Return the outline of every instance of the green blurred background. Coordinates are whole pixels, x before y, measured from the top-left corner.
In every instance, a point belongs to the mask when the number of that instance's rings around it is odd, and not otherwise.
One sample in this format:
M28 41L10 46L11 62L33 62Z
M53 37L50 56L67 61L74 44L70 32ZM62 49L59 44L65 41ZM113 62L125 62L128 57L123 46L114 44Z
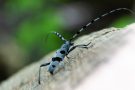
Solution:
M48 33L52 31L56 31L62 34L65 38L69 38L78 30L84 25L88 23L89 21L106 12L120 7L130 8L130 9L134 10L134 0L110 0L112 1L106 0L101 0L103 1L95 0L0 0L0 82L6 79L25 66L33 62L37 61L51 51L56 49L59 48L62 43L62 41L54 35L50 36L47 41L45 40ZM106 17L106 18L100 20L88 28L89 29L81 34L81 35L86 34L102 29L102 28L115 26L116 27L121 27L125 26L130 23L134 22L133 15L132 16L129 12L123 11L122 11Z

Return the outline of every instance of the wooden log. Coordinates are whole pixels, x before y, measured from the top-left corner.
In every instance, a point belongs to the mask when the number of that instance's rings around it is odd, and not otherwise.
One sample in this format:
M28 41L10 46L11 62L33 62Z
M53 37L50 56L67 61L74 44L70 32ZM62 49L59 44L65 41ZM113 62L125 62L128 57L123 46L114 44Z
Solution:
M55 52L53 52L43 58L38 62L36 62L28 66L21 70L17 73L11 77L7 80L1 83L0 88L0 90L75 90L85 78L91 75L101 66L110 62L110 61L114 54L120 50L122 49L120 48L129 42L126 40L127 36L135 34L135 24L131 24L126 27L122 28L109 28L98 31L88 35L83 36L75 40L75 44L86 44L90 42L92 43L88 49L77 48L69 54L70 59L65 58L64 62L60 64L59 69L53 76L48 73L47 71L47 67L42 68L41 75L41 85L38 84L38 72L40 64L42 64L50 61L51 58Z

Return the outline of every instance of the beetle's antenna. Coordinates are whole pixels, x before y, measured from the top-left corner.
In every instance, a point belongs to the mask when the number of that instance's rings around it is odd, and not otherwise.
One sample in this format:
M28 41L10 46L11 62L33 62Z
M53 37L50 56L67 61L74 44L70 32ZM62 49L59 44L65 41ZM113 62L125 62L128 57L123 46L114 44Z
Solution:
M115 12L123 10L128 11L135 15L135 12L127 8L120 8L112 10L111 11L104 14L90 21L87 25L83 26L80 30L75 33L77 34L74 34L72 38L69 40L71 41L79 35L82 31L86 30L86 28L95 22L101 19L106 16L111 14Z

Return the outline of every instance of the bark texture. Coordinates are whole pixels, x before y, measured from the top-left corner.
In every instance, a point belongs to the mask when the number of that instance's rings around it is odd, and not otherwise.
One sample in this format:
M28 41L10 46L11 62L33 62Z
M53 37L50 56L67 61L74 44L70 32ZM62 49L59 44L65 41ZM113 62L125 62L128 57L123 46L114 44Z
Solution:
M98 31L88 35L83 36L75 40L75 44L86 44L90 42L92 43L90 44L88 49L77 48L69 54L70 59L65 58L64 62L60 64L58 71L52 76L47 71L47 67L43 67L41 71L41 85L38 84L38 72L40 64L42 64L50 61L51 58L55 52L53 52L43 58L38 62L32 64L26 67L25 68L14 75L7 80L3 82L0 86L0 90L74 90L84 78L93 73L99 66L109 62L110 58L114 56L112 55L119 50L123 45L127 44L126 37L126 36L132 34L134 31L135 33L134 27L135 29L135 24L131 24L123 28L109 28Z

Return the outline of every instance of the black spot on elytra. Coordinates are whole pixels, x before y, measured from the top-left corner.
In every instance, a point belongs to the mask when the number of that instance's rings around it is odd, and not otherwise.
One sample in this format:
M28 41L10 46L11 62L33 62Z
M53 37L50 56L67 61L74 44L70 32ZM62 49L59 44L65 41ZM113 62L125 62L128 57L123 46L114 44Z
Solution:
M65 54L65 51L63 50L59 52L62 54Z
M53 65L51 66L54 68L57 66Z
M62 58L58 57L54 57L53 59L52 57L52 61L58 61L58 62L62 61Z

